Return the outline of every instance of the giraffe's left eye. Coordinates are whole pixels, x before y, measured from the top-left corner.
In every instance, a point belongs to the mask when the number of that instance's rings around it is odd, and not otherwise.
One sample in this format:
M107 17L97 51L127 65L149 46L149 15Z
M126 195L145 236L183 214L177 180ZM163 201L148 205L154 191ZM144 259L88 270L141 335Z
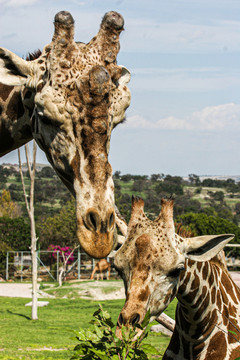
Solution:
M186 268L182 265L178 267L173 270L172 270L168 273L168 277L177 277L181 274L180 273Z

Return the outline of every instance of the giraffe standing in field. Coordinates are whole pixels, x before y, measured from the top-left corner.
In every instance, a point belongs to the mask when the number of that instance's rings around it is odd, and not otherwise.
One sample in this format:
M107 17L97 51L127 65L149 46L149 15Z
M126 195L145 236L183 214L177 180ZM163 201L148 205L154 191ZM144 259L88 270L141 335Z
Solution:
M92 272L90 279L94 279L94 276L97 271L99 272L102 280L103 280L103 272L107 270L108 272L108 274L107 279L110 280L111 264L105 259L100 259L96 264Z
M26 61L5 48L0 48L0 157L30 141L35 139L60 178L76 199L77 235L83 249L91 256L98 258L106 257L112 249L114 244L115 213L114 206L114 189L111 166L108 161L108 156L111 133L114 127L125 119L125 111L130 104L130 92L126 85L130 79L130 73L126 68L117 65L116 58L120 48L119 37L124 25L124 21L121 15L113 11L106 13L102 21L98 34L87 44L74 41L74 21L71 14L64 10L56 14L54 22L55 29L51 44L46 45L38 58L31 61Z
M231 278L221 257L221 249L235 236L231 235L213 235L190 238L184 238L175 234L173 218L173 200L162 200L161 212L156 220L150 221L146 216L143 209L144 203L142 199L133 199L132 212L126 240L122 247L117 251L114 262L116 268L123 278L126 291L126 302L119 316L117 333L121 336L121 324L132 326L136 323L141 323L147 311L150 310L151 321L158 317L173 299L176 295L178 302L176 313L176 322L172 338L162 360L234 360L240 356L240 291Z

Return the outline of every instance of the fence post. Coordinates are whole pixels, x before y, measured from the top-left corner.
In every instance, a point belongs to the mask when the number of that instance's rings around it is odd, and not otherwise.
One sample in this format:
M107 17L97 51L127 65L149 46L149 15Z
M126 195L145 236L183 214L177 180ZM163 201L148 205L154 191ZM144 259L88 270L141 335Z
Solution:
M58 282L59 280L59 250L57 250L57 278L56 276Z
M80 273L81 267L81 255L79 247L78 250L78 280L80 280L80 275L81 277Z
M21 252L21 269L20 267L21 271L20 269L21 273L21 283L22 281L23 276L22 278L23 270L23 252Z
M9 252L7 251L6 266L6 281L8 281L8 270L9 256Z

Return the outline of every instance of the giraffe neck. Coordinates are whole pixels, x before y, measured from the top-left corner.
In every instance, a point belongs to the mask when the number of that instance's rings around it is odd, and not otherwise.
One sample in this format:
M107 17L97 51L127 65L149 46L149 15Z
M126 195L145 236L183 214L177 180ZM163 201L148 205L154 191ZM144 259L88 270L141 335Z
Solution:
M177 295L179 302L176 311L176 325L173 336L163 359L166 360L174 359L189 360L211 360L215 359L222 360L233 360L240 355L240 330L239 325L240 311L239 300L240 302L240 291L233 281L224 267L213 261L209 262L197 262L186 259L186 270L181 276L180 284Z
M4 85L0 83L0 157L15 149L21 146L29 141L33 138L32 134L31 125L31 117L33 112L34 106L34 95L31 91L24 89L20 86L10 86Z

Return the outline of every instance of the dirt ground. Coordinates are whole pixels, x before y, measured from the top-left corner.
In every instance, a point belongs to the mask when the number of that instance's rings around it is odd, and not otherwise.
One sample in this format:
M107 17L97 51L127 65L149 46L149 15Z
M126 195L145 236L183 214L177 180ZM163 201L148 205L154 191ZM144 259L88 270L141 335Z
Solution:
M78 290L79 298L87 299L100 300L125 299L125 293L123 283L120 281L85 281L73 283L68 287L72 289ZM0 296L11 297L16 297L31 298L32 296L31 291L32 287L30 283L12 283L2 282L0 285ZM54 298L54 296L50 295L43 291L39 289L39 298Z

